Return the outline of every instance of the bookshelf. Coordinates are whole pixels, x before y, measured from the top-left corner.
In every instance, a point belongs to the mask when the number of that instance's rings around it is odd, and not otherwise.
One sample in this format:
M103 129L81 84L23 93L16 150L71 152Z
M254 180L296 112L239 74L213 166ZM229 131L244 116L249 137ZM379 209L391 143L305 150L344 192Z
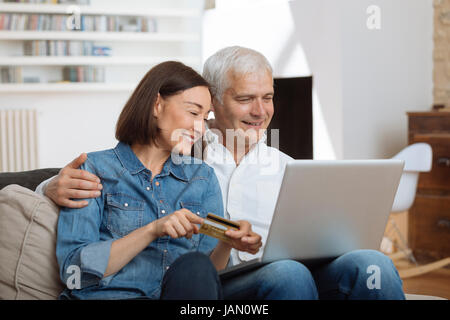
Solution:
M165 60L173 60L182 61L189 65L197 64L199 61L198 57L177 56L145 57L140 56L134 57L101 56L35 56L24 56L22 57L0 57L0 66L62 66L91 65L153 65Z
M0 31L0 40L90 40L113 41L119 41L123 42L132 41L157 42L200 42L200 36L195 33L160 33L150 34L130 32L90 32L66 31L62 32L58 31Z
M82 14L91 15L143 16L170 17L187 18L185 17L199 18L201 15L201 11L194 9L178 9L154 8L150 9L146 8L140 9L133 9L124 5L118 6L112 8L108 7L98 7L90 5L77 5L79 7ZM21 3L0 3L1 10L0 11L4 13L37 13L60 14L66 14L73 5L59 4L43 4Z
M136 84L132 83L83 83L80 82L76 83L38 83L34 84L22 83L17 84L15 83L4 83L0 84L0 93L38 93L36 94L45 93L57 93L100 92L110 92L131 91L135 88Z
M91 5L77 5L77 10L82 16L95 18L104 16L128 19L153 19L157 25L156 30L143 31L58 31L48 30L38 31L26 29L16 30L0 30L0 68L19 68L22 82L16 83L0 82L0 93L75 92L131 91L149 68L158 63L168 60L175 60L183 62L199 71L201 67L201 29L202 7L192 8L186 6L163 8L164 2L151 6L152 3L139 7L126 7L127 1L98 2L91 0ZM67 41L91 42L98 46L110 48L112 55L24 55L24 42L51 42ZM0 2L0 14L19 15L43 15L47 16L58 15L63 16L72 13L73 5L57 4L6 3ZM62 68L71 66L94 67L104 68L104 82L65 82L62 76Z

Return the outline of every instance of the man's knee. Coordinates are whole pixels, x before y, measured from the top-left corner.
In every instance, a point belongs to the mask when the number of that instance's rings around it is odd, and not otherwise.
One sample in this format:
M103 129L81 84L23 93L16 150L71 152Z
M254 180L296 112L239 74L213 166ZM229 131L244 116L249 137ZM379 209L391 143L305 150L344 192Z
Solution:
M281 260L277 261L271 263L266 266L268 271L273 274L274 274L276 278L280 281L280 280L284 281L288 281L295 278L300 279L312 279L311 271L299 262L292 260Z
M402 287L402 282L395 267L390 258L378 251L372 250L355 250L342 255L328 264L315 271L315 277L321 294L321 298L330 299L404 299L404 295Z
M309 270L302 264L293 260L281 260L269 264L265 266L263 271L260 275L260 279L264 282L264 287L268 288L275 291L284 291L288 297L292 297L292 299L317 299L318 295L313 276Z
M341 267L343 272L354 272L353 279L358 279L360 286L375 292L374 289L383 290L379 293L388 294L393 293L392 298L402 298L402 282L395 266L390 258L381 252L374 250L357 250L348 253L340 257L342 266Z
M347 270L349 269L358 270L365 272L373 266L379 268L383 270L395 269L391 259L387 256L379 251L373 250L356 250L345 254L338 258L341 265L345 265Z

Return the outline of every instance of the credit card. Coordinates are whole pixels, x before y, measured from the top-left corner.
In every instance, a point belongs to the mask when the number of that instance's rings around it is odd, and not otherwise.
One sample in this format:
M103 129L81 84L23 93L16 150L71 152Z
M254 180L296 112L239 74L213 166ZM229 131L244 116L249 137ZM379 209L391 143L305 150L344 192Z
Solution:
M236 222L229 220L223 218L212 213L208 213L207 217L205 218L203 223L200 227L199 232L204 234L218 239L227 243L231 243L231 239L224 233L229 229L235 230L239 230L240 225Z

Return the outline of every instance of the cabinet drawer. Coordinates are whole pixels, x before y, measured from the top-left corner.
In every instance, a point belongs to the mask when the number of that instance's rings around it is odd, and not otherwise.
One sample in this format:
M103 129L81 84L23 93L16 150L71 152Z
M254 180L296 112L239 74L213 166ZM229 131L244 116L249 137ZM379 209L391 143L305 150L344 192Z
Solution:
M435 189L450 191L450 135L434 135L418 134L413 137L412 143L423 142L428 143L432 148L433 154L432 171L425 173L421 173L418 184L418 188Z
M429 112L425 113L408 113L409 118L408 125L409 132L413 134L418 133L424 133L445 132L450 133L450 113L444 112Z
M425 196L417 195L413 206L409 211L409 234L409 243L412 249L417 251L426 252L437 257L441 257L450 256L450 197L430 196Z

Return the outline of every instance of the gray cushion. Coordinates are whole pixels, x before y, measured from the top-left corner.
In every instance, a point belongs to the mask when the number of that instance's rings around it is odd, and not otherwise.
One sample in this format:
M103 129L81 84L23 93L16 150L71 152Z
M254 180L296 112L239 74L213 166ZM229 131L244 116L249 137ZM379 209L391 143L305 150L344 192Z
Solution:
M34 191L37 186L43 181L49 178L58 174L60 170L59 168L47 168L45 169L39 169L30 171L16 172L12 172L0 173L0 189L2 189L6 186L12 184L16 184L24 187Z
M59 277L59 270L55 252L56 248L57 223L59 211L58 207L50 200L26 188L12 184L0 190L0 299L6 299L10 300L17 299L56 299L64 287Z

